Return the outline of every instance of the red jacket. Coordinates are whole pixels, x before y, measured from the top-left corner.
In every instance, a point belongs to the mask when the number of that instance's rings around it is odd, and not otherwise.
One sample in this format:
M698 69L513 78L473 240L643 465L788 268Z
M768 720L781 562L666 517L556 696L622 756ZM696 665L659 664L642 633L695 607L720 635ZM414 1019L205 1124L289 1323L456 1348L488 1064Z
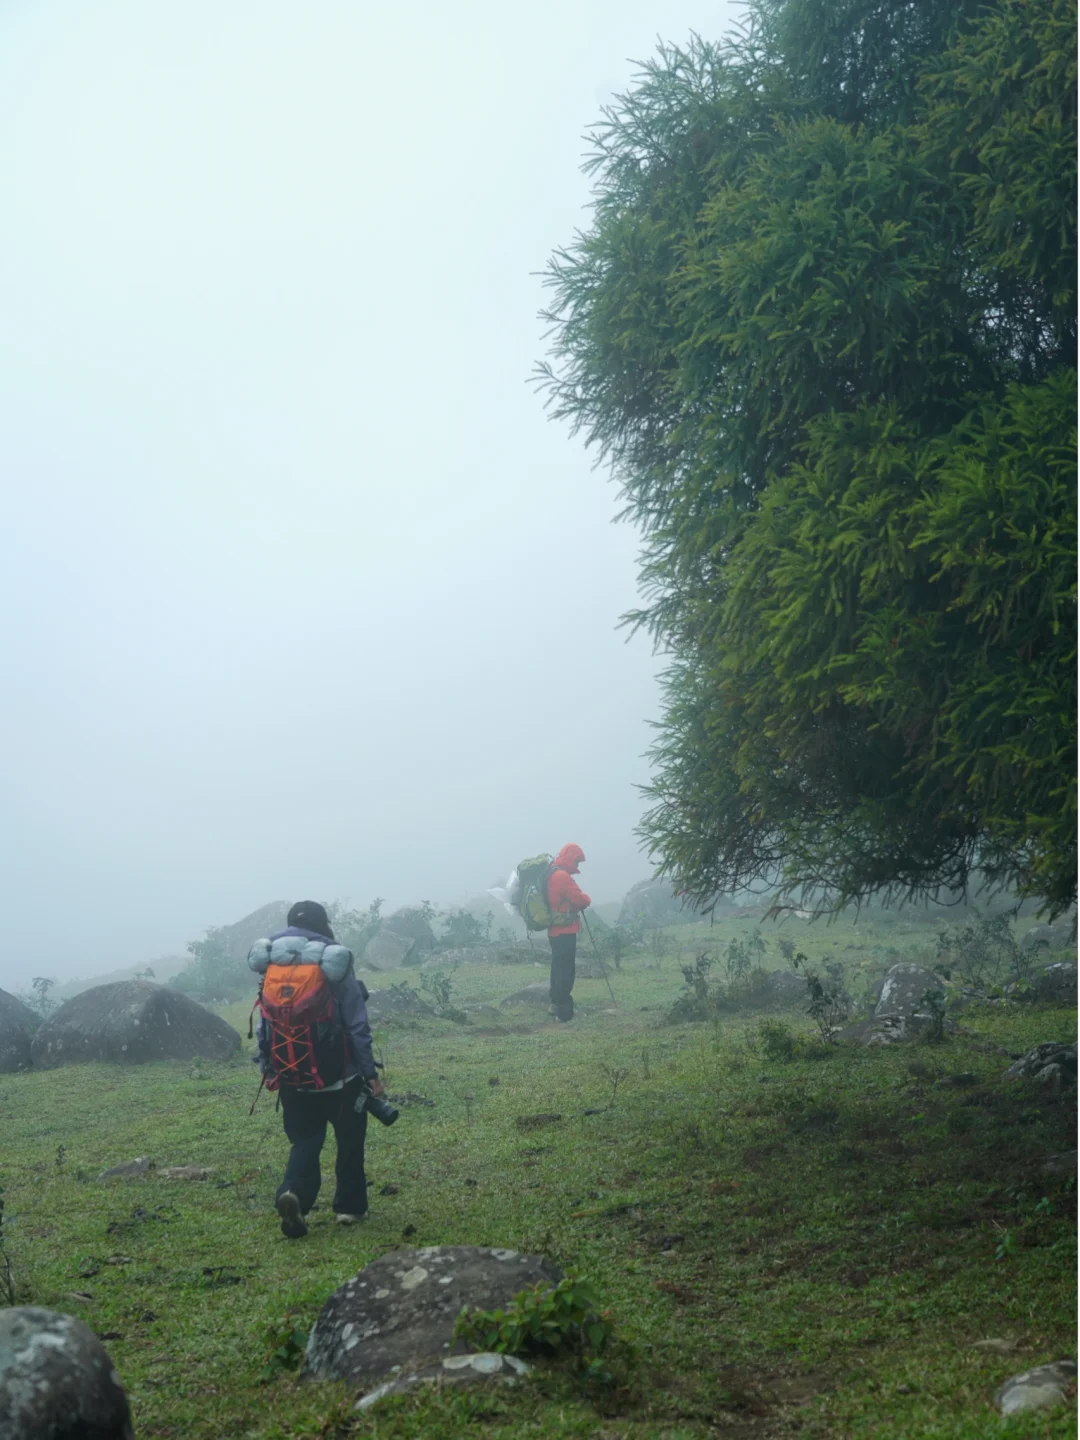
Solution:
M567 844L560 850L553 863L553 867L547 883L547 894L549 909L558 912L567 912L572 917L569 923L548 927L549 936L578 933L582 925L578 914L591 904L590 897L581 890L573 878L585 856L583 851L577 844Z

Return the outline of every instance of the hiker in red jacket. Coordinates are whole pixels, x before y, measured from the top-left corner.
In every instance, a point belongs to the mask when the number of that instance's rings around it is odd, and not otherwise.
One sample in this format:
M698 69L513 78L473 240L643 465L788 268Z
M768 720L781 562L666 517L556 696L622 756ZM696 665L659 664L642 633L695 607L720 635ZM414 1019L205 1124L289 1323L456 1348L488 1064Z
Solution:
M556 1019L565 1022L573 1019L574 1007L572 993L575 976L576 942L581 926L580 915L591 903L590 897L582 891L573 878L585 858L583 850L577 844L567 844L559 851L552 865L547 882L548 907L562 921L548 928L548 933L551 950L550 995Z

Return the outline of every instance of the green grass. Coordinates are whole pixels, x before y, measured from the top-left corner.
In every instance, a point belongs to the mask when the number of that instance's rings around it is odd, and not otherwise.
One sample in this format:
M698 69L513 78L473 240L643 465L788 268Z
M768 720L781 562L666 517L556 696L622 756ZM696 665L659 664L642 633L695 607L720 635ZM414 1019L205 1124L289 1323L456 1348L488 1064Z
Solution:
M371 1126L368 1153L373 1221L344 1233L320 1207L306 1242L285 1242L270 1206L288 1148L270 1097L247 1116L258 1078L251 1063L78 1068L0 1078L4 1229L21 1299L77 1313L103 1336L131 1395L139 1437L179 1437L534 1436L685 1440L710 1434L878 1437L1074 1436L1076 1408L1003 1425L989 1402L1010 1373L1075 1353L1075 1197L1071 1186L1039 1175L1041 1157L1074 1147L1075 1106L1000 1079L1008 1051L1076 1034L1076 1011L992 1005L964 1015L964 1032L942 1046L841 1052L824 1059L768 1064L753 1047L756 1016L670 1027L662 1017L681 987L677 956L644 953L613 977L617 1011L602 981L578 981L579 1017L567 1028L529 1012L461 1026L434 1020L378 1030L392 1091L413 1090L437 1103L408 1109L393 1130ZM356 1417L344 1388L287 1377L260 1386L270 1332L290 1313L306 1328L334 1287L389 1246L485 1243L541 1252L594 1278L625 1340L609 1388L584 1392L569 1370L556 1368L514 1391L408 1396ZM907 955L932 954L932 929L916 921L879 925L865 918L824 929L790 921L785 928L814 959L828 951L863 973ZM464 968L453 976L456 998L492 1001L543 976L528 967ZM207 1183L96 1179L104 1168L138 1156L214 1167ZM686 955L756 927L748 920L674 935ZM561 1122L523 1133L514 1120L540 1111L562 1114ZM939 1088L937 1077L974 1071L975 1087ZM1015 1343L1007 1356L970 1348L987 1337ZM616 1070L628 1070L612 1108L583 1115L608 1103ZM226 1012L246 1034L246 1004Z

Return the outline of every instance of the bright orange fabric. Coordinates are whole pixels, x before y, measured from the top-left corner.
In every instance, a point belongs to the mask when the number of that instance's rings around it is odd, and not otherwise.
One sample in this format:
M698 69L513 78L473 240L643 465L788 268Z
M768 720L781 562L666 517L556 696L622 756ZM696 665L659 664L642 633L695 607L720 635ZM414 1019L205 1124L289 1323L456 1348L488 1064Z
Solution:
M573 878L585 856L581 847L575 844L566 844L555 858L547 887L549 908L553 911L570 914L573 918L567 924L549 927L548 933L551 937L567 934L578 934L581 928L579 913L591 904L590 897L582 891Z

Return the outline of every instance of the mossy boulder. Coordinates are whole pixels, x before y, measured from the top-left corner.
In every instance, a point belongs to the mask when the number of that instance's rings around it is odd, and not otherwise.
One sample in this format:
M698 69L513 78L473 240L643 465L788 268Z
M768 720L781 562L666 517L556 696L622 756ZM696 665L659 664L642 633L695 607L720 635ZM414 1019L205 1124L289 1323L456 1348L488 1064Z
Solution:
M89 1062L136 1064L168 1059L189 1060L196 1056L212 1060L226 1060L240 1052L240 1035L222 1019L179 991L147 981L123 981L93 988L74 997L53 1014L35 1034L31 1048L33 1066L44 1069Z

